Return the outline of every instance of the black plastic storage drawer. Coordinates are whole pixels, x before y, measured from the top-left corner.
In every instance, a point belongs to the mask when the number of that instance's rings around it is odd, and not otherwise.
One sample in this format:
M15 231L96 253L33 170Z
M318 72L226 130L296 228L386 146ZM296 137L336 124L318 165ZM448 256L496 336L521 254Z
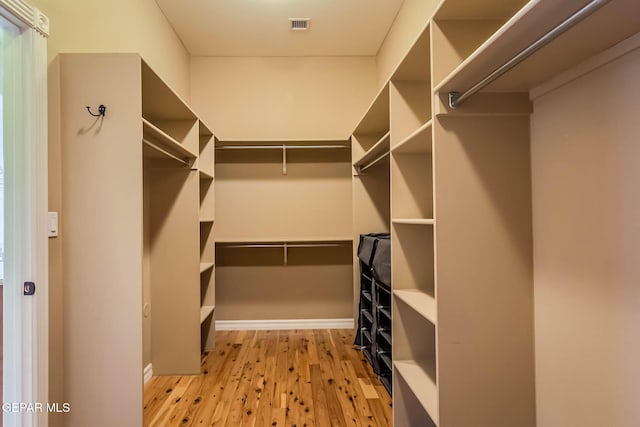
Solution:
M391 252L390 237L388 233L371 234L361 235L357 253L359 261L360 273L360 295L358 325L355 344L360 346L365 357L387 390L391 393L391 365L392 361L391 330L391 280L390 257Z

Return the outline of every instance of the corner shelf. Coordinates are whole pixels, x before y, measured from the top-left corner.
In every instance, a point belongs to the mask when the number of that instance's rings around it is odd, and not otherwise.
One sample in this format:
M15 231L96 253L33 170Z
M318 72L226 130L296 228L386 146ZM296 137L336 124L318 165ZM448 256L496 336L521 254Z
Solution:
M375 163L385 155L389 153L390 143L390 131L387 131L382 137L355 162L354 161L353 165L356 171L360 172L361 168L371 164Z
M212 180L214 179L213 175L201 169L199 169L199 175L200 179L207 180Z
M434 298L426 293L418 290L395 290L393 293L395 297L402 301L411 308L434 325L436 325L436 302Z
M357 128L353 131L353 135L368 135L377 134L379 135L389 131L390 127L389 126L389 85L385 84L375 96L362 117L358 122Z
M430 365L428 361L403 360L401 361L395 361L394 366L396 371L408 385L414 395L436 425L438 425L438 391L435 379L435 369L425 368Z
M200 263L200 272L201 274L213 268L215 264L213 263Z
M432 152L432 137L431 133L432 129L432 120L430 120L424 124L396 145L391 148L391 152L394 154L402 154L425 153ZM425 139L429 142L425 144Z
M147 157L154 158L167 159L176 160L190 165L198 156L189 150L168 134L146 119L142 117L143 131L143 136L144 152Z
M200 310L200 324L204 323L207 318L214 312L215 306L202 306Z
M436 220L432 219L410 218L395 218L397 219L392 219L392 223L394 224L411 225L434 225Z

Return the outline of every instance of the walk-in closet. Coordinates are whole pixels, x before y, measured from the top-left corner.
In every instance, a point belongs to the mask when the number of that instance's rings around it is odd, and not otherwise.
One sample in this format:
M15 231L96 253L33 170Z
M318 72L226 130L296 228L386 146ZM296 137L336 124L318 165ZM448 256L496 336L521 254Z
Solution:
M639 148L640 4L635 0L345 0L341 1L167 0L111 1L0 0L0 18L52 24L47 36L48 204L50 233L48 242L47 337L45 386L48 401L71 405L70 410L41 416L52 427L286 426L455 427L637 427L640 415L635 399L640 391L639 289L640 271L634 258L640 250Z

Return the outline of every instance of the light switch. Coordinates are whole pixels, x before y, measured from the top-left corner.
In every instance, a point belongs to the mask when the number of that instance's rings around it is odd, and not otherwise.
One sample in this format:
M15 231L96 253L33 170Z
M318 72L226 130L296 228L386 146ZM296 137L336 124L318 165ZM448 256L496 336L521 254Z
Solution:
M58 235L58 212L48 212L48 237L57 237Z

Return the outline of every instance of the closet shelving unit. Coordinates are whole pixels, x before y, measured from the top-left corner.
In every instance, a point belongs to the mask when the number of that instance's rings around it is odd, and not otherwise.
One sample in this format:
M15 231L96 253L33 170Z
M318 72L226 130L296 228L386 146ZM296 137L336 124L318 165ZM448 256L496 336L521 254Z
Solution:
M220 319L248 321L317 318L349 318L352 302L350 281L351 269L351 163L350 140L343 138L321 139L222 139L217 141L216 152L216 269L219 301L217 312ZM327 301L322 306L316 301ZM276 302L274 295L281 295Z
M351 245L351 237L328 237L308 238L291 238L287 239L269 238L239 238L241 239L226 238L216 241L217 245L222 249L281 249L283 254L282 259L284 265L288 265L289 253L290 249L332 248L348 245Z
M390 177L392 245L393 327L394 407L394 424L405 426L535 426L535 409L533 343L531 202L529 144L529 91L564 70L638 32L632 2L587 0L560 2L548 0L443 0L378 97L388 103L389 127L378 128L377 139L390 130ZM459 105L449 106L450 92L464 93L578 10L599 3L606 4ZM374 102L354 133L354 137L370 124L383 108ZM356 159L372 147L375 137L353 146L360 149ZM367 174L354 178L354 209L360 204L355 190ZM354 229L366 224L366 218L354 216Z
M201 345L200 275L202 259L199 252L200 242L199 177L212 174L213 165L206 165L201 136L204 125L182 99L137 54L60 54L59 59L62 159L62 190L65 195L61 215L65 238L62 244L65 273L65 342L65 353L72 366L65 380L69 388L69 399L87 410L74 421L89 426L97 419L109 420L110 425L142 425L143 392L142 385L143 361L152 363L154 375L187 375L200 373ZM107 106L105 117L90 117L85 108L87 102L101 103ZM92 377L95 393L80 386ZM106 404L102 395L107 390L116 399ZM113 413L114 403L120 409Z
M436 357L434 263L433 241L434 229L433 194L432 121L430 60L430 33L428 25L422 32L391 77L390 85L391 89L390 106L392 155L391 160L392 264L393 354L393 365L394 407L401 409L408 406L412 399L406 395L409 389L433 417L437 419ZM428 420L421 416L410 419L416 425L429 425ZM404 425L399 420L396 425Z
M390 185L389 165L391 142L391 133L389 111L390 89L388 83L377 93L352 134L352 158L357 159L353 164L353 213L354 265L360 268L354 268L354 318L360 319L360 333L362 337L362 351L387 389L391 390L390 368L391 329L382 327L391 323L391 313L387 307L378 307L378 296L383 295L389 300L387 290L373 279L372 271L359 259L357 251L361 234L378 233L388 233L390 229ZM379 329L383 330L384 337L380 336ZM362 299L362 306L359 312L359 303Z
M390 151L390 132L387 132L356 161L353 165L355 170L359 173L361 173L372 167L389 155Z
M215 211L215 187L214 183L215 157L215 137L205 124L200 121L199 136L199 156L198 161L200 206L199 204L200 226L200 312L201 334L201 347L204 352L215 348L215 225L214 217Z
M356 160L353 165L352 193L353 203L353 234L354 250L353 257L355 266L359 265L357 250L361 234L376 233L388 233L390 229L389 157L390 143L389 100L389 85L385 84L378 92L363 115L352 135L352 158ZM358 303L360 299L360 272L355 267L353 280L354 286L354 318L359 318Z

